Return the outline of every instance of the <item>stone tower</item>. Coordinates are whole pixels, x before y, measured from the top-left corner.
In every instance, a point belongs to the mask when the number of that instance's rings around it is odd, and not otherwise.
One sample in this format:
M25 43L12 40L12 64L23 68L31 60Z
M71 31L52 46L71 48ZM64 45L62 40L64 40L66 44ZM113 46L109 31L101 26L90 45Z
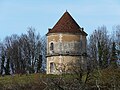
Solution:
M58 74L63 72L63 70L67 72L68 68L69 68L69 64L70 62L74 62L79 59L83 62L84 62L84 59L82 55L86 53L86 45L87 41L86 38L87 34L84 30L84 28L81 28L72 17L67 11L66 11L56 24L51 30L50 28L47 34L46 33L47 37L47 57L46 55L47 59L47 74Z

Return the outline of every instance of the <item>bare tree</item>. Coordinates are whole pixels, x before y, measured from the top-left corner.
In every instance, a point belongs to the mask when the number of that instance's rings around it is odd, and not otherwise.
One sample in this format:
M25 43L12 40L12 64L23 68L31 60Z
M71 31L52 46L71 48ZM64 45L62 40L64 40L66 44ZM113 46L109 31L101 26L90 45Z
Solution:
M116 47L118 60L118 64L120 67L120 25L117 25L116 28Z
M3 44L1 42L0 44L0 58L1 62L0 63L1 64L0 71L1 76L2 75L5 67L4 68L5 58L5 48Z
M41 38L42 42L41 40L42 45L41 49L42 59L42 67L45 72L46 66L46 59L47 47L47 43L46 36L44 36Z
M93 66L94 69L94 67L97 68L96 66L99 66L101 68L106 68L108 65L110 54L110 44L111 42L109 36L107 32L107 30L105 26L101 27L99 27L97 31L96 29L91 36L90 34L88 49L88 54L89 54L91 58L91 62L92 60L95 66Z

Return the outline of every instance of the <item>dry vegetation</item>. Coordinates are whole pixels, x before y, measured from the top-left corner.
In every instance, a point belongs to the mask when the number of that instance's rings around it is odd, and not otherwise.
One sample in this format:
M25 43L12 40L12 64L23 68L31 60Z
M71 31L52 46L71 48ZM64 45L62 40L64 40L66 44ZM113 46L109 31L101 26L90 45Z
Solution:
M120 90L120 69L112 69L108 68L106 69L98 71L100 72L96 71L92 72L89 77L86 83L83 83L86 76L84 73L84 76L82 78L82 82L79 82L78 76L76 75L74 75L74 76L70 74L68 75L54 75L38 74L22 75L6 76L3 77L2 75L0 78L0 90L54 90L52 89L57 90Z

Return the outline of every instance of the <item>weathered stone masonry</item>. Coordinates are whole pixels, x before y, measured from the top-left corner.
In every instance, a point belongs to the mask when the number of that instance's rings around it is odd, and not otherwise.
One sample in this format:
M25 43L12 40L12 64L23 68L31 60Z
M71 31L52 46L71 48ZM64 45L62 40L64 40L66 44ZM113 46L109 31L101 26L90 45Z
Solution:
M86 45L87 41L86 38L87 34L84 32L83 28L80 27L75 21L70 14L66 11L64 14L52 29L49 29L49 30L47 34L47 74L58 74L63 72L63 68L65 68L64 71L67 71L69 68L69 64L70 62L74 62L79 59L84 61L84 58L82 56L83 53L86 53Z

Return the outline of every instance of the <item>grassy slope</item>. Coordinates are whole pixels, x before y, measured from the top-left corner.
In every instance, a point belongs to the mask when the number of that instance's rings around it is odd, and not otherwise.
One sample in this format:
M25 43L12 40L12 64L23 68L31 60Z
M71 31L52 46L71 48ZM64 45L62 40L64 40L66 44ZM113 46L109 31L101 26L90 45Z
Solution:
M8 76L0 77L0 90L17 90L15 89L20 90L42 90L46 87L45 83L41 82L47 79L48 78L54 78L58 77L54 75L36 74L31 74L29 75L21 75L23 76L18 75L12 76ZM115 83L116 83L116 84L119 88L120 84L120 71L119 69L115 70L110 69L106 69L99 72L99 73L95 71L96 72L92 73L90 80L87 83L87 84L92 86L93 84L95 87L96 80L100 81L99 82L98 84L102 86L104 86L109 87ZM68 75L63 77L66 79L64 80L69 79L73 79L72 76Z
M46 86L42 83L41 82L41 78L40 77L44 76L41 74L31 74L29 75L21 75L23 76L18 75L12 76L8 76L0 77L0 90L7 90L5 89L13 90L17 90L15 89L19 90L17 89L22 90L28 90L26 89L31 90L42 88L40 89L43 90L41 89L45 87Z

